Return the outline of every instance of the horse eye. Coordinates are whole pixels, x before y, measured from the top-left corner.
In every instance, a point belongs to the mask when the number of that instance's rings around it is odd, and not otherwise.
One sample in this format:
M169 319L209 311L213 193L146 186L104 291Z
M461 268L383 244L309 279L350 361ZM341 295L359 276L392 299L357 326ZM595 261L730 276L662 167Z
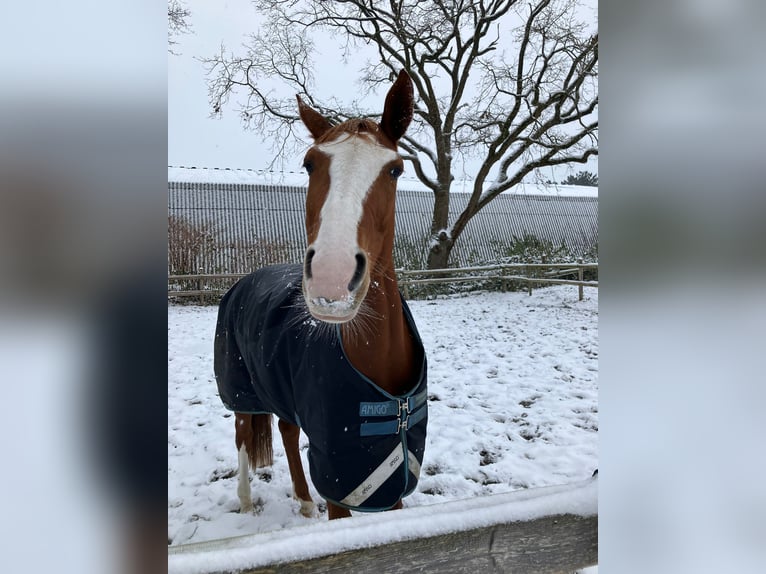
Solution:
M403 168L396 166L390 169L390 176L395 179L399 177L403 172Z
M303 166L309 176L313 171L314 169L313 163L310 161L306 161Z

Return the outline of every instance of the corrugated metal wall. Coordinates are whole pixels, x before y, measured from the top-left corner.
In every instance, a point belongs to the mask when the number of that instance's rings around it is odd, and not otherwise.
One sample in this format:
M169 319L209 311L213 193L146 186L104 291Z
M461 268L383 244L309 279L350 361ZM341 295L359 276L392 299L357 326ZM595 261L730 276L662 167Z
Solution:
M169 234L169 273L218 272L248 272L257 266L273 263L302 261L306 242L304 223L305 188L300 187L254 184L194 183L168 182L168 212L172 230ZM576 251L586 252L598 243L598 199L593 197L575 197L511 194L503 194L495 199L470 221L452 252L450 264L460 266L496 261L515 236L520 238L527 234L559 244L563 243ZM410 261L412 267L424 267L433 206L433 195L427 192L399 190L397 194L395 253L398 261ZM450 218L453 222L468 202L468 194L456 193L451 197Z

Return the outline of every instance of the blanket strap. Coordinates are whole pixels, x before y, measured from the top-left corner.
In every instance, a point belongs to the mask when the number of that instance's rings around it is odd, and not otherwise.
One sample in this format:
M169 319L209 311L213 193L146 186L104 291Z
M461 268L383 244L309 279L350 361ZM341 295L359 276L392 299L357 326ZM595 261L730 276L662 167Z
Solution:
M373 417L396 416L396 419L382 422L362 423L360 427L360 436L367 436L397 434L417 424L424 419L427 413L427 391L425 390L417 394L406 398L379 402L360 402L359 415L365 417Z
M340 502L344 505L354 507L360 506L381 487L400 466L404 462L403 451L403 446L398 444L387 458L356 488ZM420 471L420 465L416 457L409 449L407 452L407 459L410 466L410 471L418 478Z

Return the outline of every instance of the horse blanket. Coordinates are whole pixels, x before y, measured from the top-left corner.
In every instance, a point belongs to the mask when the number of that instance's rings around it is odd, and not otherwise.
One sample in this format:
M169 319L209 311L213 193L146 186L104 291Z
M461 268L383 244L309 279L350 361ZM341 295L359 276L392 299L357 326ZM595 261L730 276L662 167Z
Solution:
M308 460L311 479L320 496L350 510L377 511L389 509L416 488L425 447L427 418L427 362L422 342L406 302L402 299L404 313L417 351L411 391L401 396L390 395L353 367L345 354L338 326L321 325L307 313L301 294L302 269L300 265L281 265L263 268L239 280L224 296L220 304L215 337L214 367L220 398L228 410L246 413L271 413L300 427L309 438Z

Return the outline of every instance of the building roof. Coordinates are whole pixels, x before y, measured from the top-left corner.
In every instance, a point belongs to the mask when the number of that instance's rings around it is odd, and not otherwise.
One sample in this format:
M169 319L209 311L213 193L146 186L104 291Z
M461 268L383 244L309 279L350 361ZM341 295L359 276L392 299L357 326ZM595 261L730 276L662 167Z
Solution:
M255 170L248 169L168 166L168 182L235 184L257 185L261 184L306 187L309 177L303 172ZM521 183L503 194L552 196L559 197L598 197L598 187L551 184ZM399 178L398 190L432 192L419 179L406 173ZM457 179L453 182L451 193L470 193L473 188L473 181L469 179Z

